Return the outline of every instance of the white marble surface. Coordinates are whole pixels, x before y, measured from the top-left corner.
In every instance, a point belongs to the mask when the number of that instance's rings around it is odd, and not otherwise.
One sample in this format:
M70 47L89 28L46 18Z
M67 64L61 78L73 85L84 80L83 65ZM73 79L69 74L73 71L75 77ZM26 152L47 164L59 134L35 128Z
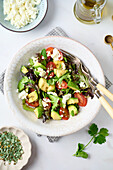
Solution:
M80 42L89 47L90 50L95 54L101 65L105 74L113 83L113 52L111 48L104 43L104 39L105 35L109 34L113 35L113 22L111 18L113 14L113 0L108 0L106 7L104 11L103 18L101 23L97 25L85 25L81 23L74 18L73 11L73 7L75 0L49 0L49 8L46 17L42 23L35 29L27 33L14 33L7 30L0 26L0 72L2 72L7 66L11 59L17 51L27 43L39 37L42 37L48 33L53 27L59 26L72 38ZM63 137L56 143L49 143L46 137L37 137L36 134L21 126L9 109L3 96L0 92L0 126L16 126L22 128L29 136L32 143L32 156L28 164L22 169L25 170L61 170L96 170L112 170L113 168L113 121L102 107L99 113L93 121L100 127L105 127L109 129L110 134L108 138L106 143L101 146L92 144L85 150L90 154L90 158L86 160L79 158L73 157L72 155L77 148L77 143L80 142L86 144L90 138L87 132L88 126L78 132L68 136ZM109 90L113 93L113 85ZM113 103L108 100L112 106L113 106Z

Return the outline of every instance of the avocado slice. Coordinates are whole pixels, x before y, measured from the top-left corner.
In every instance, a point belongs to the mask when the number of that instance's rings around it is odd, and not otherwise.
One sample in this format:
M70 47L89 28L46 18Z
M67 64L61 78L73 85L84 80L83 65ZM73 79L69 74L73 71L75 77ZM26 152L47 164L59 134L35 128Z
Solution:
M55 64L57 69L63 69L64 65L64 61L54 61Z
M54 69L54 72L58 78L65 74L67 71L67 70Z
M20 80L18 84L18 88L19 92L23 90L24 88L24 84L28 82L28 78L26 76L24 77Z
M40 67L45 70L46 70L46 67L40 63L38 62L33 66L35 68L39 68Z
M59 112L53 111L51 111L51 117L55 120L61 120L61 116L57 113Z
M28 99L29 103L31 103L37 100L38 99L38 95L36 91L31 92L29 95L28 93L28 98L29 100Z
M72 89L73 90L80 90L78 84L77 86L74 82L70 81L68 83L68 87Z
M47 79L41 78L39 80L39 87L42 91L47 92L47 90L49 86L46 80Z
M55 91L55 85L50 85L47 90L48 92Z
M28 70L24 65L21 67L21 72L25 74L29 71Z
M67 100L67 105L74 104L79 102L78 98L71 98Z
M24 98L22 102L23 109L29 111L34 112L34 108L32 108L26 105L25 100Z
M67 107L69 108L68 109L71 116L74 116L78 114L78 109L75 107L77 106L71 105Z
M37 118L40 118L42 116L43 112L43 107L40 106L38 107L34 110L34 112Z

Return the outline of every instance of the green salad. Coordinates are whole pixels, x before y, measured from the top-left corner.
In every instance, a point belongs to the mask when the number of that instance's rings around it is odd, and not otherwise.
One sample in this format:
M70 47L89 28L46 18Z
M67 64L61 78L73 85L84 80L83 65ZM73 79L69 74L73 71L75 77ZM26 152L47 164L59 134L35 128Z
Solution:
M50 119L59 120L64 119L62 120L67 120L71 117L76 116L79 112L79 108L81 107L85 107L87 104L87 99L89 95L92 99L93 98L93 94L91 89L87 78L77 66L67 61L66 55L63 54L59 49L51 47L42 50L40 53L36 53L36 55L30 57L28 65L23 65L20 70L21 72L22 77L18 84L17 93L18 91L18 96L22 101L22 105L24 110L30 111L35 113L37 119L42 118L43 122L45 122Z

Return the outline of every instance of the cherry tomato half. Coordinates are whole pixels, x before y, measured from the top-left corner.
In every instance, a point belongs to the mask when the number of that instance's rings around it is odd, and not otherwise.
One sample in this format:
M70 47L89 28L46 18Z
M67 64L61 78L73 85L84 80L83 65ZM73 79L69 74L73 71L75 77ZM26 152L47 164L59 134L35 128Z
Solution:
M82 94L78 93L75 93L74 96L76 99L77 97L79 101L78 105L83 107L87 105L87 98L81 93Z
M55 48L52 47L50 47L46 49L47 57L48 60L52 59L51 58L52 53L53 55L53 49ZM49 54L50 54L50 55L49 56Z
M56 83L56 87L59 89L65 89L69 86L67 86L67 82L63 80L61 84L58 82Z
M54 48L53 47L49 47L46 49L46 53L50 52L52 55L53 51Z
M61 107L59 111L59 113L61 116L63 120L68 120L70 115L69 116L69 112L67 108L65 108Z
M46 65L47 71L46 71L46 75L48 76L48 78L52 78L54 76L54 71L51 70L54 70L54 68L56 68L56 66L55 63L52 62L48 62L48 64ZM52 71L51 74L50 71ZM48 74L49 74L49 77ZM49 74L50 73L50 74Z
M39 101L35 101L31 103L28 102L28 100L25 101L27 104L28 105L32 107L38 107L39 105Z

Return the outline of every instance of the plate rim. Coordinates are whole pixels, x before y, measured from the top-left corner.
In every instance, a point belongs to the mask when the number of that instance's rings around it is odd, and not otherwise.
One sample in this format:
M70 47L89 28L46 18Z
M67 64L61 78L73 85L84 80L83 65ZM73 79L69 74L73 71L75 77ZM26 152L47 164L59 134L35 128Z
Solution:
M15 116L20 122L25 127L31 130L36 133L38 133L42 135L49 136L64 136L74 133L78 131L89 124L96 116L98 114L101 107L101 103L100 106L98 108L97 112L95 114L90 120L90 122L88 122L84 123L84 125L80 127L75 131L74 130L70 132L63 133L58 135L50 135L46 133L42 132L44 133L40 133L38 130L37 128L37 130L31 127L30 127L21 120L20 120L16 114L16 112L9 103L8 100L8 96L6 92L6 78L8 74L8 71L9 67L14 59L17 57L15 56L28 45L36 41L43 39L56 37L57 38L63 38L68 39L75 42L80 44L80 45L84 47L90 51L96 60L96 61L98 64L100 68L101 72L103 76L103 85L105 85L105 80L104 73L100 64L96 57L88 47L81 43L80 42L68 37L60 36L46 36L44 37L38 38L31 41L25 45L20 49L17 52L13 57L10 62L6 70L4 81L4 91L5 97L7 101L8 105L10 108L12 112Z

